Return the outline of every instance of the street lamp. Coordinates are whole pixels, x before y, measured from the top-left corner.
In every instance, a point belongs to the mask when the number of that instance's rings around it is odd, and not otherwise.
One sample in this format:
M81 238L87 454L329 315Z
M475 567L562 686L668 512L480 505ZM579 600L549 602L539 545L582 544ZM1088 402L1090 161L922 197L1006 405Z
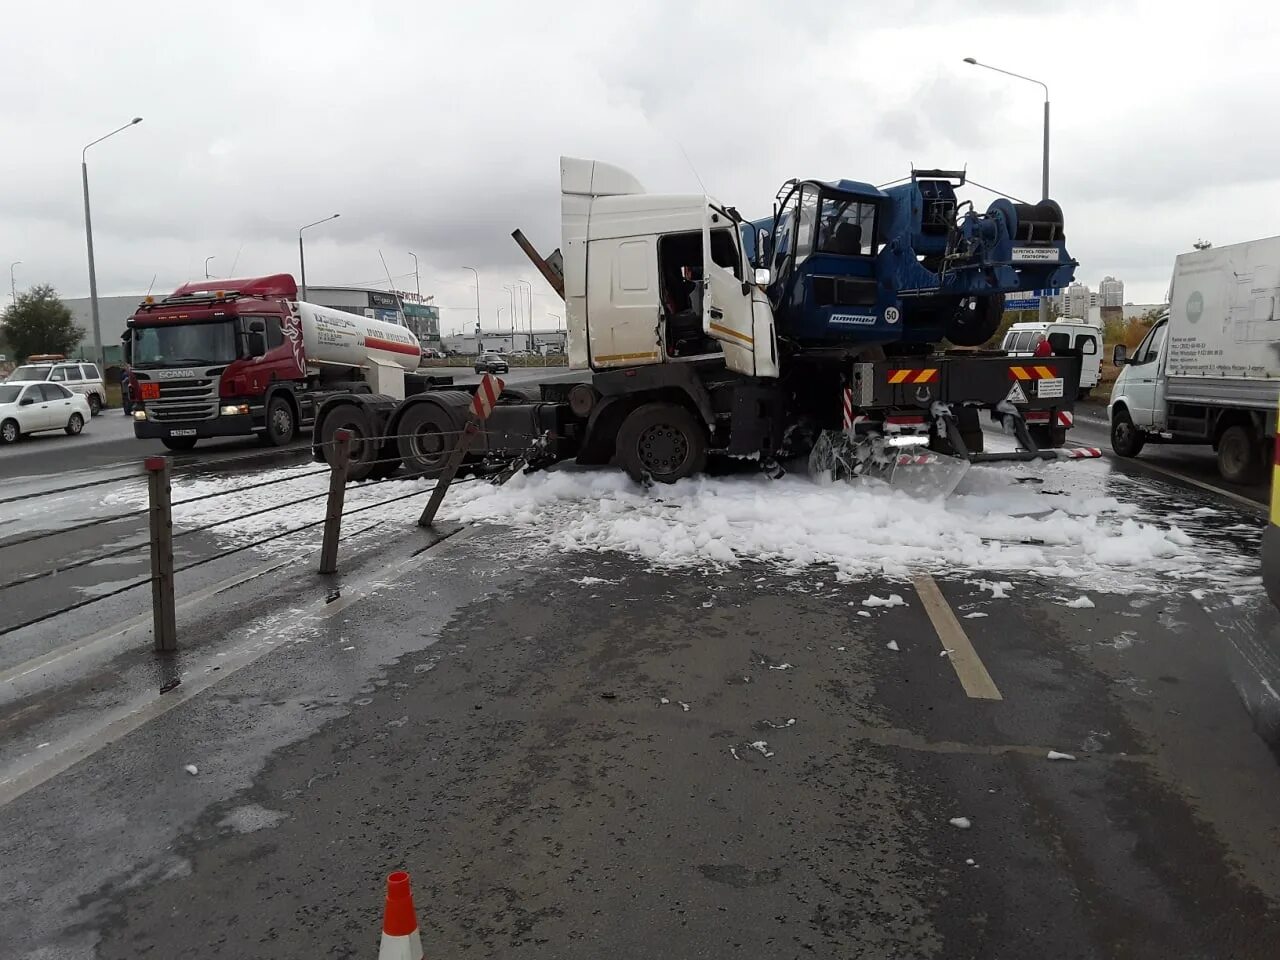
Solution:
M14 270L15 267L23 263L22 260L12 262L10 266L11 282L11 295L14 306L16 307L16 284Z
M130 122L91 142L82 148L82 180L90 288L90 301L92 330L94 342L94 359L100 371L105 366L102 345L97 293L96 275L92 234L87 167L87 149L141 122L143 118L135 117Z
M481 325L480 304L480 285L478 271L473 267L465 266L461 268L472 271L475 276L476 306L476 315L477 329Z
M526 315L527 319L528 333L528 350L534 350L532 304L532 294L531 285L528 281L520 279L515 282L521 284L526 288L526 292L528 296L528 311Z
M415 266L414 274L415 278L415 290L419 302L421 302L421 297L419 277L419 267L417 255L411 251L409 251L409 255L413 258Z
M1047 200L1049 196L1050 109L1049 87L1042 81L980 62L969 56L962 60L967 64L981 67L1034 84L1041 86L1044 92L1043 115L1042 183L1042 200ZM1048 297L1042 294L1040 301L1039 318L1041 322L1048 322Z
M213 259L216 259L216 255L212 255L205 258L204 263L204 268L205 278L208 279L210 278L208 267L209 262Z
M301 299L305 302L307 295L307 289L305 275L305 259L302 232L306 229L330 221L339 217L340 213L335 213L330 216L313 222L300 227L298 231L299 241L300 273Z

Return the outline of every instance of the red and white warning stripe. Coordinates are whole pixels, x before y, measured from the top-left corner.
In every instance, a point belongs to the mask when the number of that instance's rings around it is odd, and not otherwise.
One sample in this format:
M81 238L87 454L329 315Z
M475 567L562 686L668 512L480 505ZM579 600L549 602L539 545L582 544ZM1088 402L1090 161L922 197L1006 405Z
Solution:
M852 391L851 387L846 385L842 391L842 425L843 431L847 434L852 432L853 426L853 418Z
M490 374L485 374L473 397L471 408L473 416L480 421L486 420L495 406L504 386L503 380Z
M1024 415L1024 420L1029 423L1047 423L1049 419L1050 411L1027 411ZM1069 411L1057 411L1056 418L1056 425L1062 427L1069 428L1073 427L1074 421L1073 414Z
M1063 459L1101 458L1102 452L1099 448L1079 447L1077 448L1060 448L1055 450L1057 457Z

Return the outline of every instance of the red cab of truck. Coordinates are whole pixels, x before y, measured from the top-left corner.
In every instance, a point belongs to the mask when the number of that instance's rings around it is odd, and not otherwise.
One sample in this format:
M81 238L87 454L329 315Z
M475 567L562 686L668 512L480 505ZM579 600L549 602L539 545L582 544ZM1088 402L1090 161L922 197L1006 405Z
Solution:
M158 438L173 450L189 450L200 438L257 435L267 442L279 444L290 442L311 411L306 392L306 362L301 323L296 313L297 285L289 274L278 274L259 278L208 280L186 283L159 302L148 296L128 322L127 346L135 398L134 427L137 438Z

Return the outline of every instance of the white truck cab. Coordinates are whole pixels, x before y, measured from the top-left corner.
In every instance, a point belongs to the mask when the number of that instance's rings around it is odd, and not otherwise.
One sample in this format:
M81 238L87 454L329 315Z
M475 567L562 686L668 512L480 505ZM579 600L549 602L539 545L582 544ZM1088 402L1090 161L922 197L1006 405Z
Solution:
M684 363L722 356L727 369L747 376L777 378L778 360L772 310L764 291L756 284L731 211L704 195L647 194L634 176L617 167L597 161L561 157L562 243L570 368L598 371L655 364Z
M1014 356L1033 357L1038 344L1045 339L1055 351L1074 352L1078 350L1082 358L1078 397L1082 400L1100 380L1103 339L1101 330L1092 324L1063 319L1046 323L1038 322L1015 323L1008 329L1000 348Z

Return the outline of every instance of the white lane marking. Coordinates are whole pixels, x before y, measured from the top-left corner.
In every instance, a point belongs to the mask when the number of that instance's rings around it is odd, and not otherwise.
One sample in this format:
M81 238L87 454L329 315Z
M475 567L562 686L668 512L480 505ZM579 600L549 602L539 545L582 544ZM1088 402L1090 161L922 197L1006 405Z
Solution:
M1002 696L964 630L932 577L928 575L913 576L912 582L941 642L944 654L950 662L967 696L977 699L1002 700Z
M141 627L150 627L152 614L147 612L86 637L61 646L40 656L28 660L0 673L0 686L18 681L35 671L51 665L67 657L88 652L96 647L105 645ZM176 604L176 610L184 610L221 592L267 574L296 561L296 556L274 562L244 574L233 576L184 598Z
M4 771L0 776L0 808L65 771L81 761L255 662L282 645L257 642L246 643L239 651L217 660L218 671L190 672L184 674L181 685L163 694L153 689L129 703L123 711L87 727L69 739L58 752L38 762ZM285 620L271 623L276 633L305 622L325 619L392 583L396 577L438 557L435 547L445 547L464 538L478 528L470 526L397 563L381 569L355 584L343 586L343 595L332 602L322 597Z
M1228 499L1264 517L1268 515L1266 506L1244 496L1164 467L1138 458L1120 458L1100 446L1106 459L1133 465L1140 468L1160 474L1179 482L1188 484L1203 490ZM1090 445L1069 440L1069 445L1076 447L1086 447Z

